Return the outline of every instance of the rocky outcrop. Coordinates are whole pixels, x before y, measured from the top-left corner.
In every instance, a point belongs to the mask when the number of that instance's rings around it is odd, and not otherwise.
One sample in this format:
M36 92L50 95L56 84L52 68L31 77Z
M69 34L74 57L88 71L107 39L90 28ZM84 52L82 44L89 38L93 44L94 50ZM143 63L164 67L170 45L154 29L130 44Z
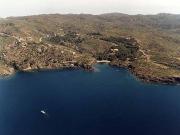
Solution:
M146 82L154 83L163 84L167 84L171 85L180 84L180 77L153 77L149 76L139 75L136 74L137 77L142 80Z
M0 76L8 76L14 74L15 72L14 68L10 67L9 67L6 65L1 65L0 68Z

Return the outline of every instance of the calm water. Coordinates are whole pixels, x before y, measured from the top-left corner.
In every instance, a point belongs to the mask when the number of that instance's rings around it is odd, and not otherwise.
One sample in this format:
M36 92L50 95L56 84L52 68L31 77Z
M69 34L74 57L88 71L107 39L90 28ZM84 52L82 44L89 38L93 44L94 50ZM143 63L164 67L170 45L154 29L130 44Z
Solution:
M34 73L19 73L10 79L0 79L0 135L180 135L180 86L168 86L144 84L136 80L133 76L123 69L112 68L106 65L97 65L97 72L88 72L80 70L72 71L58 71ZM44 110L49 114L45 115L41 114L40 110Z

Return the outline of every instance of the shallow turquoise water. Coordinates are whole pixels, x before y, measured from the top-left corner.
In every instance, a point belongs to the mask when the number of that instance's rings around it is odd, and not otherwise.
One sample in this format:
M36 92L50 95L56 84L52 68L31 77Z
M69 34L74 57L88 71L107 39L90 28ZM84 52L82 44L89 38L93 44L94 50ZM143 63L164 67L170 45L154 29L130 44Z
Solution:
M154 85L150 84L146 84L136 80L129 72L124 69L112 68L106 65L96 65L97 71L95 72L89 72L81 70L69 70L33 73L19 73L14 77L7 79L0 79L0 135L121 135L180 135L180 86ZM45 110L48 115L43 115L40 111Z

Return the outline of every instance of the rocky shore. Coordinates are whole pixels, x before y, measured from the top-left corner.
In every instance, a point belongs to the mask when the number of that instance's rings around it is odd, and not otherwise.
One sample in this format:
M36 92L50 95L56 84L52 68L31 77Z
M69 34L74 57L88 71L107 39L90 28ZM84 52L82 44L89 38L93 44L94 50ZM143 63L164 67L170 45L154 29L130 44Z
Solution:
M158 77L145 74L144 74L140 72L139 73L137 69L136 71L134 66L127 62L117 61L113 61L108 64L111 66L122 68L124 68L128 69L131 73L137 77L137 79L138 79L146 83L162 84L173 85L179 85L180 83L180 77L169 76L165 77Z
M0 76L9 76L14 74L15 72L14 68L10 67L9 68L6 64L6 66L0 66Z
M175 85L180 84L180 77L156 77L148 76L141 74L138 73L134 71L131 65L129 65L127 66L124 62L123 64L111 62L112 63L106 63L109 64L111 66L113 66L121 68L126 68L139 79L144 82L149 83L162 84ZM0 76L10 76L14 74L19 71L24 72L29 72L38 71L49 70L70 69L77 69L79 68L90 71L93 71L93 67L95 63L96 65L95 61L90 64L86 65L75 65L77 66L68 65L61 67L53 68L55 67L47 67L36 69L38 68L32 69L34 68L27 69L15 70L15 69L11 67L7 67L7 66L2 69L3 68L0 68L1 72L0 71ZM100 62L100 64L104 64L104 62Z
M131 72L139 79L145 82L150 83L160 84L175 85L179 85L180 83L180 77L172 77L174 76L170 77L172 76L162 77L158 77L148 76L141 74L138 73L133 71L133 70L130 69Z
M76 65L68 64L70 65L55 67L46 67L36 68L20 69L15 69L12 67L7 66L2 68L0 66L0 77L6 77L11 76L17 73L18 72L38 72L50 70L58 70L71 69L69 70L74 69L81 69L91 71L93 71L93 64L88 64Z

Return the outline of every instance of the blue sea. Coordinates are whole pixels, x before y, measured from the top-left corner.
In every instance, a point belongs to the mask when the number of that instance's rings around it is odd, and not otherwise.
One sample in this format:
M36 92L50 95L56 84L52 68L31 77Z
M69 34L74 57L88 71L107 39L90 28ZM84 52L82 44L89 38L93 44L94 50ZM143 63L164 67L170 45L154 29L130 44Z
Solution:
M82 70L63 70L28 73L18 73L10 78L0 79L0 135L180 135L180 86L157 85L144 83L138 80L130 73L127 70L119 68L113 68L107 65L96 65L95 73ZM46 114L42 113L43 110Z

